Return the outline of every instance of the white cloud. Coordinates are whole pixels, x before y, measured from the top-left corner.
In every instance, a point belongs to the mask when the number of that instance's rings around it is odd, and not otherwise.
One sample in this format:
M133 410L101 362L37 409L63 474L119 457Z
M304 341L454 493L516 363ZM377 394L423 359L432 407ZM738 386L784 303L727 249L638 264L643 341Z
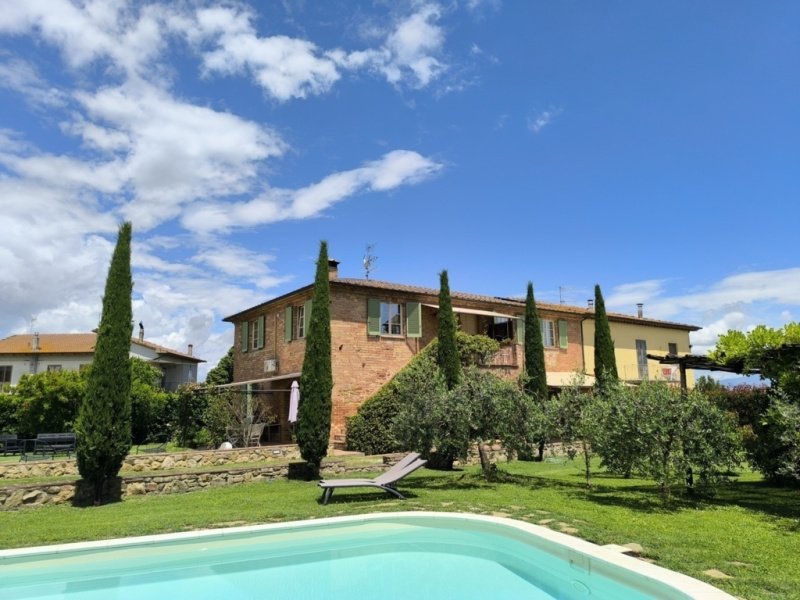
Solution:
M67 95L59 89L50 85L40 77L34 65L18 58L11 58L0 63L0 86L17 92L23 95L35 106L46 109L63 106L67 101Z
M528 117L527 124L529 130L537 134L543 129L552 123L553 120L563 112L561 108L551 108L537 113Z
M650 280L618 286L607 298L607 305L631 313L636 302L645 302L645 316L660 319L674 320L701 326L701 331L691 333L693 352L704 353L714 346L719 335L731 329L748 330L759 324L779 326L791 320L789 307L800 306L800 267L779 270L753 271L729 276L687 294L671 294L667 288L665 280Z
M310 218L316 216L329 207L347 197L362 191L387 191L405 184L414 184L431 176L441 169L442 165L415 152L404 150L395 150L384 155L381 159L367 163L362 167L329 175L319 182L297 190L271 190L250 201L237 203L207 203L184 215L183 223L186 228L197 232L224 231L234 227L249 226L276 222L281 220Z
M0 55L0 85L22 95L29 108L46 109L63 137L50 147L38 147L17 132L0 128L0 198L3 205L4 230L0 245L0 332L26 331L33 316L40 331L89 331L97 325L105 276L118 225L123 219L133 220L134 318L145 323L147 339L181 350L192 342L196 354L214 363L228 350L232 334L219 318L266 299L269 291L290 278L272 269L273 257L238 246L207 232L315 216L352 195L369 191L383 192L433 176L442 164L409 150L395 150L351 170L330 174L297 189L276 189L269 185L270 163L291 150L281 135L267 124L217 109L174 92L173 84L192 75L165 60L167 47L196 52L206 76L247 74L271 97L285 102L327 92L351 70L369 70L399 86L426 87L446 69L442 56L445 38L438 4L418 4L380 32L372 47L349 53L337 48L325 49L311 41L285 36L259 37L254 13L232 2L216 7L187 3L141 3L122 0L28 0L9 3L0 12L0 35L27 36L58 50L67 69L45 80L53 66L36 65L23 57ZM174 232L174 224L185 224L189 232Z

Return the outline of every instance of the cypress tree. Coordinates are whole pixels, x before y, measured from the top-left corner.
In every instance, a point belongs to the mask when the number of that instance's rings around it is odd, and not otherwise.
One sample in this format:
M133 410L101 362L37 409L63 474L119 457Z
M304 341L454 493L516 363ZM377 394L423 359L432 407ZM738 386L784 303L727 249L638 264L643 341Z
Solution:
M451 301L447 271L443 270L440 274L440 285L438 317L438 339L437 362L444 376L448 389L453 389L461 379L461 365L456 342L456 324Z
M615 356L614 345L606 312L603 297L599 285L595 285L595 323L594 346L595 374L598 390L603 391L618 380L618 374Z
M124 223L120 228L117 243L112 256L103 298L102 313L97 335L93 361L88 380L86 393L80 406L75 428L78 440L76 456L78 469L82 479L93 488L95 505L101 503L105 482L116 477L131 446L131 366L129 358L132 326L132 280L130 263L131 223Z
M525 383L525 391L540 402L544 403L548 396L544 355L544 350L540 322L534 296L532 283L528 282L525 312L525 334L524 345L526 378Z
M319 471L321 460L327 455L331 423L332 397L331 333L330 320L330 290L328 268L327 242L321 241L313 292L310 322L306 336L306 343L300 383L301 397L298 409L297 438L302 457L311 467L311 475L316 476Z
M533 398L543 407L548 398L548 389L547 385L543 342L540 322L534 296L533 284L529 281L527 289L525 312L525 336L524 341L525 371L525 379L524 388L526 393ZM541 439L538 444L538 455L537 460L543 460L545 440Z

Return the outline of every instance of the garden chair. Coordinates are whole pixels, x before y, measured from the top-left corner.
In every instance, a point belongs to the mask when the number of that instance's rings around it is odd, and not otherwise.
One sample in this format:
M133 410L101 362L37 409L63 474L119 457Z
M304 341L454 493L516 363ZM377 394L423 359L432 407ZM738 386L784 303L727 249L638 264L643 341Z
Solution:
M250 426L247 442L247 446L261 446L261 439L266 423L255 423Z

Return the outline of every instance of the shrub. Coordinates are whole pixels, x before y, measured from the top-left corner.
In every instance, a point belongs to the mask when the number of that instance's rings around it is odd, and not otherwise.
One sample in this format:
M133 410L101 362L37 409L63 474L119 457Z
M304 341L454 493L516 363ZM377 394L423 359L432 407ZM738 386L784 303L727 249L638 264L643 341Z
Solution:
M185 384L180 386L175 395L175 432L178 444L185 447L193 445L195 437L199 430L204 427L204 418L208 403L207 396L203 393L203 386L196 384Z
M32 438L39 433L53 433L73 431L74 424L80 404L86 392L86 374L78 371L48 371L31 375L23 375L18 384L13 390L11 395L16 405L15 418L19 434Z
M131 358L131 423L132 443L141 444L148 441L165 440L170 436L171 405L174 397L160 388L162 373L159 368L137 358Z
M796 485L800 483L800 407L795 403L788 402L778 392L774 392L769 406L754 429L758 442L751 455L751 462L766 478L778 483L791 483Z
M0 393L0 432L18 432L18 421L17 417L18 397L9 393Z

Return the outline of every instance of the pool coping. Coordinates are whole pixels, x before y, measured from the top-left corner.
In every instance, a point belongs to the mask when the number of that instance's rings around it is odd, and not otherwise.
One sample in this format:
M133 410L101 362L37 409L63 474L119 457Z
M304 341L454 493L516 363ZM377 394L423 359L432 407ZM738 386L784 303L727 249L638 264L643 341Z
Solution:
M257 532L288 531L320 525L334 525L396 519L407 520L441 518L454 520L498 524L522 531L589 557L664 584L694 600L737 600L733 596L707 583L683 574L661 567L549 528L509 518L463 513L424 511L405 511L342 516L275 523L142 536L12 549L0 550L0 562L9 559L59 554L68 552L98 550L129 546L138 546L170 541L186 541L205 538L232 536Z

